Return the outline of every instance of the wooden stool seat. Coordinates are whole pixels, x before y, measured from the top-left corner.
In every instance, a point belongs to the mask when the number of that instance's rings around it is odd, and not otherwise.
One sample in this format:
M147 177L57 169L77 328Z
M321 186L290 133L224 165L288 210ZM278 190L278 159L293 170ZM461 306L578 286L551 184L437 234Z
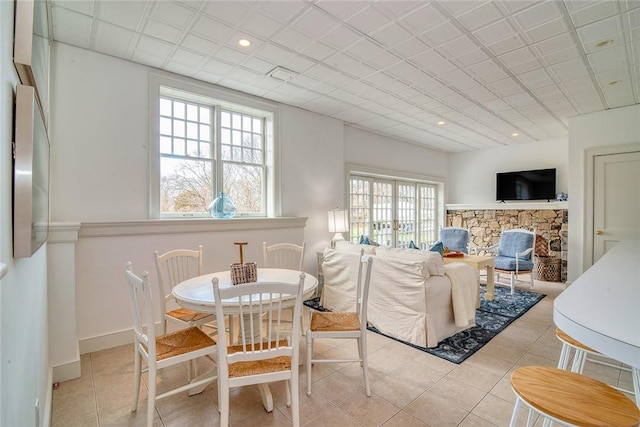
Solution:
M560 329L556 327L555 332L557 337L561 342L565 343L565 342L572 346L580 349L586 351L596 354L600 354L600 353L586 346L580 342L576 340L564 332Z
M627 394L634 395L637 406L640 406L640 368L636 367L629 367L619 364L615 364L607 362L607 356L603 355L599 352L587 346L576 340L557 327L555 331L557 337L563 344L558 364L558 369L569 369L569 361L572 348L574 351L573 361L569 371L581 374L583 373L585 362L589 362L628 372L631 372L633 386L633 390L628 390L622 387L612 386L614 388ZM597 358L587 357L590 355L599 357Z
M547 418L567 424L581 426L638 426L640 422L640 410L635 403L622 393L606 384L583 375L555 368L538 366L529 366L516 369L511 376L511 384L517 398L510 426L515 426L521 401ZM529 422L533 419L530 413Z

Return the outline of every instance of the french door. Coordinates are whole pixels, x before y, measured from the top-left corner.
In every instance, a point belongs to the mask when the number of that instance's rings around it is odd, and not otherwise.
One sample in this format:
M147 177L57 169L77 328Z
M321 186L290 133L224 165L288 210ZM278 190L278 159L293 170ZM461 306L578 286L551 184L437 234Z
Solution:
M357 243L363 235L382 245L403 248L409 247L412 240L415 246L425 249L437 240L437 186L432 184L412 181L386 179L377 177L352 175L350 179L350 240Z

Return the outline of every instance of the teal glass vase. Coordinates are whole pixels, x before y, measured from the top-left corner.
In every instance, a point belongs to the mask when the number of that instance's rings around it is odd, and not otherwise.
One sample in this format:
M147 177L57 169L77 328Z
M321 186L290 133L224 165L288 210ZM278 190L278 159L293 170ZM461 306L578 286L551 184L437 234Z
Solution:
M232 201L226 196L224 192L220 192L219 195L208 207L211 217L216 218L233 218L236 214L236 208Z

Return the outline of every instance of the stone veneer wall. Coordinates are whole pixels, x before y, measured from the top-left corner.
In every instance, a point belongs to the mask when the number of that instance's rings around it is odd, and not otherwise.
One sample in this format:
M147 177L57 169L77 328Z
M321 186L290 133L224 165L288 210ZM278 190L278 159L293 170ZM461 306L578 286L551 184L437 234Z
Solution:
M472 247L487 247L498 243L502 229L524 228L531 230L535 227L538 235L544 237L549 243L549 256L561 259L561 281L566 283L567 271L567 249L568 221L568 210L564 209L552 210L553 209L535 210L482 209L470 210L447 210L446 222L448 226L470 228Z

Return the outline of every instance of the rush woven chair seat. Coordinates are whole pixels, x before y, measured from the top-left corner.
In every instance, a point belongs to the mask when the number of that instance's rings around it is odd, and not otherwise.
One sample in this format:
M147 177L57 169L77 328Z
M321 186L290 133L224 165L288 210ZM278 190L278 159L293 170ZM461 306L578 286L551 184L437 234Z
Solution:
M187 328L164 335L156 337L156 358L158 361L182 355L194 350L199 350L215 344L215 342L198 328ZM149 349L143 344L145 348Z
M172 250L160 255L157 250L153 253L158 276L159 289L164 298L159 298L163 315L162 328L162 333L167 333L167 323L170 322L180 328L191 327L202 327L208 323L214 329L215 315L197 312L177 306L171 292L174 286L183 281L203 274L202 259L202 245L196 250L182 249Z
M360 319L357 313L353 312L323 312L322 315L312 316L310 329L317 332L336 331L359 331L361 326L360 323Z
M306 333L306 353L307 395L311 396L312 388L312 364L319 363L360 362L363 372L365 391L366 396L371 396L370 384L368 374L367 347L366 341L367 331L367 310L372 259L370 255L361 255L358 263L357 278L355 289L356 295L356 306L354 312L312 312L310 325ZM358 347L358 358L327 359L313 359L313 350L314 340L323 338L330 339L356 339Z
M152 297L149 283L148 272L144 272L141 278L132 273L132 266L130 262L126 266L125 275L128 286L134 324L134 345L135 349L134 370L134 387L131 411L137 411L140 390L141 378L143 371L148 371L148 381L147 426L152 427L155 413L155 401L187 390L200 389L216 379L215 370L192 380L190 367L194 360L203 357L209 357L212 361L216 350L216 342L201 330L195 327L185 328L172 333L156 336L154 322ZM158 371L167 367L186 364L189 374L182 385L157 394L157 387L159 382ZM141 369L143 361L147 366L146 370Z
M262 360L257 360L238 362L229 365L228 369L230 378L234 378L247 376L264 374L289 370L291 369L291 357L287 356L280 356ZM250 351L268 350L271 347L286 347L291 344L286 340L282 340L278 343L265 343L261 345L249 346ZM228 354L243 352L246 348L241 345L227 346Z
M520 408L523 404L529 408L529 414L527 420L527 427L532 426L534 419L533 415L537 413L546 418L545 422L550 421L570 426L616 426L620 427L637 426L640 422L640 410L635 403L621 392L604 383L584 375L555 368L538 366L527 366L516 369L511 375L511 386L517 398L509 427L516 427Z
M301 272L298 283L266 282L245 283L221 289L217 276L212 279L213 292L219 331L224 330L224 317L232 314L239 317L238 342L228 343L229 337L224 333L218 334L218 409L220 413L220 426L226 427L229 423L230 413L230 388L248 385L258 385L266 408L272 408L271 394L267 394L267 382L286 381L286 405L291 407L293 427L298 427L300 422L298 380L299 358L300 322L293 322L290 334L286 334L281 327L283 310L293 307L293 315L300 317L305 274Z
M620 391L634 396L637 404L640 408L640 369L633 367L627 367L620 364L615 364L593 358L587 356L596 356L600 358L605 358L607 357L576 340L557 327L555 331L557 337L563 344L557 368L567 370L569 367L569 362L571 358L571 353L573 350L573 359L570 371L582 374L587 361L593 363L606 366L623 371L631 372L634 391L615 386L611 386Z

